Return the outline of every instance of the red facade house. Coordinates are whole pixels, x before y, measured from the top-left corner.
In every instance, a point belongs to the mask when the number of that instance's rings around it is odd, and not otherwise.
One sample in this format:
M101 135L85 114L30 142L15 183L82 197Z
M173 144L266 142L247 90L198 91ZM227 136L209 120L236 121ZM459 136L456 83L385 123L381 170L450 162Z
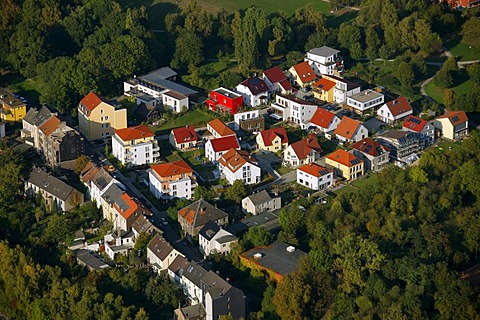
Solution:
M243 104L243 97L240 95L230 90L221 87L211 91L209 99L206 101L208 109L218 112L227 112L231 114L237 114L238 110Z

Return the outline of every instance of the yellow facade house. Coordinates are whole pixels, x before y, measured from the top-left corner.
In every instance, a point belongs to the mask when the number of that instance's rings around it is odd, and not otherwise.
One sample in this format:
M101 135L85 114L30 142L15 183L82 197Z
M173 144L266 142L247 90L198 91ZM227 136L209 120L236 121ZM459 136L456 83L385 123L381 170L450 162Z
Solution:
M13 95L13 93L3 88L0 88L0 120L11 122L17 122L22 120L26 114L26 110L27 108L25 103Z
M330 154L325 157L325 163L336 171L336 174L341 176L347 180L353 180L358 178L364 174L364 162L352 154L342 149L339 149L334 152Z
M256 140L259 150L269 151L272 152L276 152L281 150L285 150L288 146L288 137L286 131L283 127L277 127L279 128L274 128L267 130L262 131L257 135Z
M78 107L79 131L85 136L88 141L109 138L113 135L115 130L127 128L127 110L111 104L101 97L93 92L91 92L81 100Z
M315 98L329 103L334 101L334 91L336 83L333 81L329 80L325 78L322 78L316 82L313 86L313 94Z

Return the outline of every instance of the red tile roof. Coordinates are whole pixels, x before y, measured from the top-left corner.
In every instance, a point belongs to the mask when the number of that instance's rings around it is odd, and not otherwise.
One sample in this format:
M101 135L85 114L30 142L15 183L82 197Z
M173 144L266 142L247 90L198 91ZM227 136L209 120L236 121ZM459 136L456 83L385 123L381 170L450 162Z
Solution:
M315 134L310 134L306 139L290 144L293 149L299 160L301 160L305 159L309 156L310 152L314 151L318 153L322 153L322 149L319 143Z
M348 117L344 116L338 125L334 133L345 138L350 139L352 138L358 128L361 124L361 122Z
M244 80L241 84L242 85L249 88L249 89L253 95L256 95L263 92L267 92L268 91L268 87L264 81L257 76Z
M282 144L287 143L288 145L288 137L285 128L281 127L276 127L278 128L274 128L267 130L261 131L261 136L265 146L272 146L273 142L273 141L277 136L281 138L281 142Z
M48 136L55 131L58 127L60 123L60 119L57 117L55 116L53 116L48 120L42 125L41 125L39 129L46 135L44 136Z
M326 129L330 124L336 115L332 112L326 110L322 108L318 108L315 112L310 121L312 123L316 125Z
M151 169L161 177L168 177L176 175L185 174L193 174L193 169L183 160L173 162L160 164L151 165Z
M336 83L325 78L322 78L316 82L315 83L313 86L316 88L326 91L328 91L334 87L335 87Z
M248 162L252 162L252 160L248 152L243 150L236 150L232 148L219 158L219 163L228 168L231 172L236 172Z
M407 112L413 112L413 110L411 106L407 100L404 96L401 96L396 99L388 102L386 103L387 107L390 111L393 117L395 117Z
M427 123L427 121L425 120L412 115L411 115L407 117L403 124L403 127L412 131L419 133L421 133L421 132Z
M126 193L124 193L121 197L125 202L128 207L125 211L122 211L122 209L118 207L119 206L115 203L114 202L114 207L121 215L124 219L127 219L133 215L134 213L138 208L138 204Z
M339 149L325 157L329 159L346 166L349 167L353 166L359 163L362 163L363 161L359 159L351 153L348 152L342 149Z
M116 135L117 135L124 141L129 141L144 138L150 137L154 137L156 135L145 125L141 125L137 126L128 128L120 129L115 130Z
M210 141L215 152L224 151L231 149L231 148L238 149L240 148L239 144L237 140L236 136L226 136L228 137L223 137L210 140Z
M381 155L390 149L384 146L380 143L370 138L366 138L359 141L352 145L352 148L375 157Z
M214 130L221 136L224 137L234 135L236 135L235 132L226 125L220 120L219 119L215 119L207 123L207 126L209 126Z
M285 91L289 91L293 89L293 87L287 79L280 81L279 83Z
M187 127L183 127L172 129L172 133L176 142L177 143L181 143L197 141L198 137L193 126L185 126Z
M287 79L286 75L283 72L280 67L276 66L264 71L263 72L264 76L268 78L272 83L276 83Z
M308 62L305 61L303 62L293 66L298 76L302 83L307 83L312 81L316 79L317 77L310 65L309 66Z
M450 111L437 118L438 119L445 119L445 118L449 119L452 125L455 126L461 123L468 121L468 117L467 117L465 112L463 111Z
M331 172L332 172L332 170L325 168L315 163L311 163L302 166L297 169L316 177L320 177L326 175Z
M87 110L93 111L101 102L105 102L105 100L100 96L96 94L92 91L83 98L80 102L80 103L84 105Z

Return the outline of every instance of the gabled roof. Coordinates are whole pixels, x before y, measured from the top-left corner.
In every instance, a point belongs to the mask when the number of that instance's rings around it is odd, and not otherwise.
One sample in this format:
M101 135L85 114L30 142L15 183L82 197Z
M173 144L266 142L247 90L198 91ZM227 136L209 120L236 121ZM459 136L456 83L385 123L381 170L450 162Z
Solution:
M237 139L236 136L232 135L233 136L228 136L209 140L211 144L214 151L217 152L224 151L228 150L232 148L237 149L241 148L240 147Z
M274 128L262 131L260 133L265 146L271 146L273 143L273 141L277 136L280 137L281 141L282 144L286 143L288 144L289 143L287 134L285 128L281 127L276 127L278 128Z
M317 77L310 65L305 61L300 63L293 66L293 67L302 83L305 83L310 82L316 79Z
M186 222L194 227L204 226L207 222L212 221L216 221L228 217L228 214L210 204L202 199L201 199L183 208L178 211L178 215L184 218Z
M439 117L436 118L439 119L449 119L450 123L454 126L459 125L457 124L463 123L468 121L468 118L465 112L463 111L450 111Z
M196 262L192 261L186 267L182 275L182 277L184 277L193 283L197 288L201 288L201 280L206 273L207 275L207 270L206 270L200 265Z
M421 133L421 132L427 123L427 121L425 120L412 115L409 115L406 119L403 124L403 127L412 131L419 133Z
M310 134L306 139L302 140L301 140L290 145L294 151L300 161L301 160L306 159L312 151L319 153L323 150L322 149L319 143L315 134Z
M411 106L407 100L404 96L401 96L396 99L388 102L387 101L386 105L393 117L395 117L407 112L413 112L413 110Z
M91 183L90 182L98 171L100 169L92 162L90 160L82 170L80 174L80 179L83 183L87 184Z
M252 160L248 152L243 150L236 150L232 148L220 157L219 162L221 164L225 167L232 172L236 172L248 162L252 163Z
M34 167L31 172L29 176L27 181L30 183L62 200L65 201L69 198L72 193L76 193L80 194L80 192L59 179L42 170L41 168Z
M328 91L334 87L335 87L336 83L325 78L322 78L316 82L315 83L313 86L316 88L326 91Z
M107 102L104 98L96 94L92 91L83 98L80 102L84 107L90 111L93 111L97 106L103 102Z
M220 119L216 118L217 119L212 120L206 124L209 126L214 130L221 136L224 137L228 136L235 135L235 132L222 122Z
M185 270L189 263L187 259L181 255L177 255L176 257L168 267L169 270L179 275L183 274L184 270Z
M247 79L240 83L242 85L248 88L253 95L256 95L268 91L268 87L264 81L257 76Z
M58 117L54 116L52 116L52 117L41 125L39 129L43 132L45 136L48 136L55 131L58 127L60 123L60 119Z
M390 149L384 146L380 143L370 138L366 138L359 141L352 145L352 148L375 157L379 156L383 154L389 150Z
M347 86L347 91L348 91L361 87L361 85L352 81L339 77L332 75L324 75L324 77L329 77L327 78L333 79L337 82L341 82L346 84Z
M195 128L192 126L185 126L187 127L183 127L172 129L172 133L176 142L177 143L181 143L197 141L198 139L197 133L195 132Z
M155 134L145 125L138 125L140 126L128 127L130 128L119 129L115 130L115 134L121 139L124 141L128 141L145 138L154 137L155 137Z
M349 139L351 139L359 127L362 123L360 121L344 116L338 125L334 132L335 134L343 137Z
M164 261L173 250L175 250L161 235L157 234L156 234L150 242L148 246L148 248L156 257L162 261Z
M332 172L332 170L326 168L319 165L315 163L311 163L302 166L297 169L313 176L318 177L316 178L321 177L328 174Z
M121 215L124 219L128 219L129 218L135 213L138 208L138 206L137 202L130 197L127 193L125 193L120 197L122 201L118 201L120 202L115 201L114 206L114 207Z
M363 161L359 159L351 153L348 152L342 149L338 149L325 157L329 159L346 166L349 167L356 165L363 162Z
M151 233L156 232L159 230L142 214L143 215L138 215L137 219L133 222L132 227L136 232L141 233L143 232L151 234Z
M249 198L253 205L258 205L263 204L272 200L271 196L270 196L266 190L262 190L262 191L255 193L245 198Z
M290 82L286 79L285 80L281 80L279 83L279 84L285 91L289 91L293 89L293 87Z
M208 221L202 229L200 229L199 234L200 235L208 241L209 241L217 234L220 229L220 228L217 223L216 223L213 221Z
M29 109L27 113L23 119L23 121L35 126L40 126L47 120L54 115L56 114L52 112L45 106L43 106L38 110L34 108L33 107Z
M159 176L162 177L168 177L176 175L191 173L193 173L193 170L183 159L178 161L167 163L157 164L151 165L151 169Z
M96 185L99 189L100 190L104 190L113 179L109 172L102 167L97 170L97 171L91 180L92 183Z
M334 49L326 46L323 46L319 48L314 48L308 51L308 53L313 54L324 57L329 57L336 54L340 52L340 51Z
M328 111L322 108L318 108L315 112L310 121L312 123L320 127L327 129L329 126L332 121L336 116L333 112Z
M269 79L272 83L276 83L287 79L286 75L283 72L280 67L276 66L264 71L263 72L263 73L265 77Z

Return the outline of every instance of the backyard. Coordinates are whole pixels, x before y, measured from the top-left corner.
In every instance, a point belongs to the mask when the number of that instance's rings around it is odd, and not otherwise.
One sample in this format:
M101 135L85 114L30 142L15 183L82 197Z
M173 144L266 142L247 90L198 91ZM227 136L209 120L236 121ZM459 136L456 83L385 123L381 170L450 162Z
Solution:
M150 129L155 132L156 135L168 134L171 130L171 129L184 126L192 125L198 127L205 126L208 121L214 119L214 116L200 110L194 108L194 110L183 115L181 115L174 119L165 121L166 122L158 126L150 126Z

